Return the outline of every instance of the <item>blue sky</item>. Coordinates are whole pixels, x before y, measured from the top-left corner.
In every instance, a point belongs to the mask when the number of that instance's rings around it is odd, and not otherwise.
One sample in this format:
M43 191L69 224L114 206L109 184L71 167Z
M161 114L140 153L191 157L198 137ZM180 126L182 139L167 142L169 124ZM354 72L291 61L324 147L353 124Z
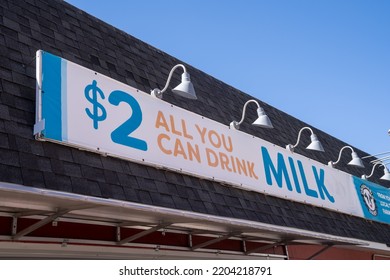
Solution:
M390 127L390 0L247 0L243 1L221 0L141 0L134 1L118 0L107 1L67 0L73 5L143 41L277 108L370 154L390 151L390 137L387 133Z

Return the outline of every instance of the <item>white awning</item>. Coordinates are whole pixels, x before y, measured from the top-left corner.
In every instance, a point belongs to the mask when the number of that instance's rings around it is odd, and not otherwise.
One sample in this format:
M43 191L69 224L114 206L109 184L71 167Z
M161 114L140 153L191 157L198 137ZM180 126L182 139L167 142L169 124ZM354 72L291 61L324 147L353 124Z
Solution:
M376 244L362 240L342 237L294 228L279 226L252 221L218 216L136 203L81 195L77 194L36 188L20 185L0 182L0 216L12 216L16 223L18 217L33 217L38 221L19 232L15 224L11 236L1 236L3 241L18 241L35 240L28 235L39 228L60 218L79 223L98 224L112 224L118 228L117 237L111 244L117 247L131 245L134 240L156 231L164 231L181 232L191 235L205 235L215 237L206 242L194 245L190 244L186 250L190 252L204 253L209 251L203 249L211 244L227 239L238 239L244 241L257 241L263 245L251 250L243 249L241 256L263 256L260 252L268 247L292 244L316 244L330 246L350 246L362 248L379 247L387 251L385 244ZM123 238L119 229L124 227L136 227L144 230L137 234ZM287 256L273 256L267 255L267 258L286 258ZM7 244L9 250L14 245Z

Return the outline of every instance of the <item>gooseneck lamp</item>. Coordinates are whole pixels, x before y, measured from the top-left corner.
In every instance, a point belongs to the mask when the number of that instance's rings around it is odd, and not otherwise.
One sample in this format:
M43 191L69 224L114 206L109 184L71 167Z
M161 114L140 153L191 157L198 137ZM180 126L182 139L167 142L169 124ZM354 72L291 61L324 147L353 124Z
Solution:
M345 146L340 150L338 158L336 162L330 161L328 163L329 166L333 168L336 165L340 162L342 153L345 149L349 149L351 150L351 154L352 160L347 164L350 165L355 166L360 168L364 168L364 165L362 160L361 159L353 149L353 148L349 146Z
M296 144L293 145L291 144L286 145L286 149L292 152L294 152L295 147L299 144L302 131L305 130L309 130L311 133L311 137L310 135L311 141L311 142L306 148L306 149L319 151L324 152L322 145L315 134L314 134L312 129L309 127L303 127L299 132Z
M365 175L365 174L361 176L361 178L366 180L372 176L374 172L375 167L381 165L384 167L384 175L379 179L383 180L390 181L390 173L386 166L383 163L379 162L377 163L376 163L373 167L370 175Z
M162 99L163 94L167 89L171 80L173 73L177 68L181 67L184 71L182 75L181 76L181 83L173 89L171 91L178 95L186 98L196 100L197 98L194 87L190 79L190 76L186 69L184 65L180 64L178 64L172 68L169 74L166 84L162 90L156 88L151 91L151 95L160 99Z
M237 122L238 121L232 121L230 124L230 128L238 130L240 126L244 120L246 111L246 107L247 107L249 103L254 103L258 106L257 110L258 118L251 124L253 125L265 128L273 128L273 126L268 116L266 115L264 110L255 99L251 99L244 104L241 120Z

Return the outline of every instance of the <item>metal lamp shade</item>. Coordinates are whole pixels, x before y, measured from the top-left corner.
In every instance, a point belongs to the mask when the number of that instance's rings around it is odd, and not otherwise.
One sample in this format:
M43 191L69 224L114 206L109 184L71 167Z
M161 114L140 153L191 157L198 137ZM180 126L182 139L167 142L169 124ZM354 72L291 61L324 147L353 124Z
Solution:
M351 153L352 159L348 164L349 165L355 166L360 168L364 168L364 166L363 162L357 154L356 152L353 152Z
M268 116L267 116L262 108L258 108L257 111L258 117L252 124L252 125L259 126L265 128L273 128L273 126Z
M315 134L313 134L309 137L311 137L311 141L310 145L308 145L306 149L319 151L324 152L323 146L322 145Z
M190 75L186 72L184 72L181 77L182 82L171 91L178 95L186 98L196 100L197 98L194 87L190 79Z
M379 179L390 181L390 174L389 170L385 167L384 171L384 175Z

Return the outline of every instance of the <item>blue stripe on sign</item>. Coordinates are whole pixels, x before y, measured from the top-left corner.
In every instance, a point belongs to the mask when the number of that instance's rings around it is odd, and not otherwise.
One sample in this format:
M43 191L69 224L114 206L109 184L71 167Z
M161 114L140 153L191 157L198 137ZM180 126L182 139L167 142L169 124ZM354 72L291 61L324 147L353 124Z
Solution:
M61 58L46 52L43 52L42 57L42 118L45 119L45 128L43 134L45 138L49 138L55 140L62 141L61 104Z
M61 92L62 112L62 140L64 141L68 141L68 127L67 122L68 118L67 95L67 61L63 59L61 61L61 77L62 81L61 88Z

